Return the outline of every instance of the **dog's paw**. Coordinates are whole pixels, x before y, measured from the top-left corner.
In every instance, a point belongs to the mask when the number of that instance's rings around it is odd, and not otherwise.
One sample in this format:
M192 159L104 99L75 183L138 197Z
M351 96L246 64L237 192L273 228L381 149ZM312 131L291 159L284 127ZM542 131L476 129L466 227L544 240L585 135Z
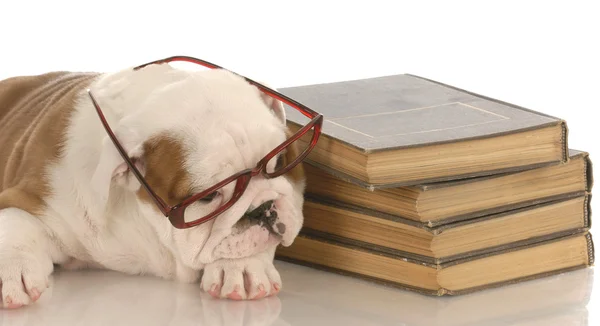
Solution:
M222 259L207 265L204 269L201 285L203 291L207 292L212 296L216 298L225 298L236 300L259 299L277 294L281 288L281 279L279 273L275 268L271 259L266 258L259 254L259 255L251 257L238 259Z
M2 307L12 309L23 307L22 306L31 304L38 300L43 292L48 288L48 281L49 273L45 273L43 268L40 263L30 259L12 258L2 258L0 261L0 285L2 296Z

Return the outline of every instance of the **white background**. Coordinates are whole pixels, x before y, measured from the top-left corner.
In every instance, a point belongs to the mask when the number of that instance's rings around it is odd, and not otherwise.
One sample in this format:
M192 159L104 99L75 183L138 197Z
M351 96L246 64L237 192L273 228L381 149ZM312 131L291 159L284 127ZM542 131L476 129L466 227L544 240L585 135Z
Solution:
M23 74L32 74L55 70L105 71L122 68L170 55L185 54L208 60L255 79L265 81L276 87L352 79L400 73L412 73L563 118L568 122L570 147L590 152L592 160L600 156L599 143L600 47L600 10L598 1L363 1L359 2L307 1L165 1L161 2L107 1L15 1L1 0L0 5L0 78ZM589 325L600 325L600 286L596 290L589 307Z

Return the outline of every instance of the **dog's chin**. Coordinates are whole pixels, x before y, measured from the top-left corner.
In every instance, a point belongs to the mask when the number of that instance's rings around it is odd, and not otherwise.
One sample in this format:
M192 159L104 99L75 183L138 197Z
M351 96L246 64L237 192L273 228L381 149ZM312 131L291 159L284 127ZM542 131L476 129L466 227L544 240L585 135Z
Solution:
M214 253L216 257L223 259L228 259L248 257L263 251L270 247L278 245L282 240L282 236L275 230L285 228L280 222L278 226L274 225L275 220L274 216L266 216L260 219L246 214L240 218L236 224L231 228L231 233L224 238L215 248Z

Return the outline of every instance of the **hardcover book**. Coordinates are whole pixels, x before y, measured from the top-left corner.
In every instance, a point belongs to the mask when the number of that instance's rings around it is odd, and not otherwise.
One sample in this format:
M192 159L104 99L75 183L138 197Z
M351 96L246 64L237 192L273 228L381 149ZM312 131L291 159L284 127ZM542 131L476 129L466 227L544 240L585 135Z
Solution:
M590 196L584 195L572 198L567 197L563 199L486 216L472 220L432 227L413 221L372 211L343 206L334 205L321 201L308 199L305 203L303 229L338 242L368 248L374 248L379 251L395 253L410 258L432 264L441 264L457 260L502 250L511 247L536 243L563 235L580 232L591 228Z
M325 118L321 137L315 148L309 155L306 161L343 179L365 187L376 188L405 186L495 174L568 161L567 127L564 120L413 75L402 74L374 78L304 86L281 88L281 92L322 113ZM288 107L286 111L290 127L294 130L306 122L301 114Z
M524 281L592 266L594 262L594 250L592 236L586 231L563 236L532 244L507 248L501 251L462 259L442 264L431 264L404 256L400 253L389 252L336 241L305 230L299 235L290 247L278 247L276 254L278 259L325 270L366 279L425 294L440 296L465 294L481 290Z
M321 199L353 206L358 210L369 210L397 216L426 224L430 227L451 223L547 202L569 196L576 196L591 192L593 183L592 163L587 152L571 150L569 163L561 163L538 168L489 176L403 187L370 190L338 178L320 169L307 164L304 165L307 178L306 195L309 198Z

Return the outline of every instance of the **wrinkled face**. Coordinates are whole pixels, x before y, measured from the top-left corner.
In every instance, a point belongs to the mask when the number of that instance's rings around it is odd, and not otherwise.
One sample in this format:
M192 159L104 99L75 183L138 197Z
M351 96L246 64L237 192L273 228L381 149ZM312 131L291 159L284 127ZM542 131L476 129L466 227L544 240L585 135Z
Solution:
M174 205L195 194L242 170L253 167L269 152L291 135L285 124L285 116L282 105L261 95L259 90L242 79L225 71L213 70L187 75L151 92L143 103L143 110L122 120L121 126L128 126L135 131L129 133L144 138L136 160L152 189L170 205ZM145 190L139 187L136 191L140 208L166 244L176 251L186 265L196 268L220 258L238 258L252 255L277 244L290 245L304 222L302 212L304 184L303 168L299 165L285 175L269 180L260 175L252 178L242 197L230 208L209 222L187 229L175 229L154 204ZM233 197L235 181L211 195L187 207L185 215L187 222L206 216ZM294 144L267 164L267 171L291 161L298 155L298 147ZM137 184L133 176L126 173L120 177Z

